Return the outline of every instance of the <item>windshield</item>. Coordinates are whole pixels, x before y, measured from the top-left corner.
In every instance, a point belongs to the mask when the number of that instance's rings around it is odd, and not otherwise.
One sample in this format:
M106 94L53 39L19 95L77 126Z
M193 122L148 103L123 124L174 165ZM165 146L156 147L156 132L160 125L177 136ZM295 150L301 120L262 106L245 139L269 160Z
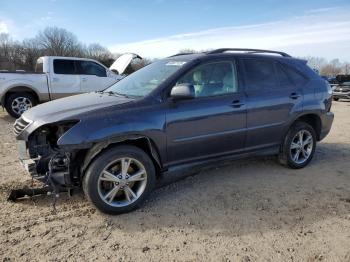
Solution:
M155 89L187 62L181 61L177 61L162 60L153 63L145 67L126 77L110 87L103 92L110 92L115 93L121 95L130 96L143 97L147 95Z

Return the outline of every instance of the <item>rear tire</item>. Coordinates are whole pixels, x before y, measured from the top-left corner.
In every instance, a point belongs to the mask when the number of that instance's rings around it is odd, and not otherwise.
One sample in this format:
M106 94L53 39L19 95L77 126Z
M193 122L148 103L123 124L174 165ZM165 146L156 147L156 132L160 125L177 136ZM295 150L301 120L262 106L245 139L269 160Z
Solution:
M312 159L315 151L316 145L316 133L312 126L304 122L295 122L290 129L285 137L279 156L279 162L283 165L287 166L291 168L296 169L302 168L308 165Z
M35 106L38 102L34 95L30 93L22 92L15 92L17 93L13 93L8 96L5 102L5 108L9 115L10 115L15 118L19 118L23 112L24 113L27 110Z
M105 213L114 215L129 212L139 207L153 190L156 180L154 164L148 155L142 150L136 147L123 145L114 147L100 154L92 163L87 170L83 179L83 189L85 194L89 201L93 203L99 210Z
M338 98L333 97L334 102L335 101L338 101L340 99Z

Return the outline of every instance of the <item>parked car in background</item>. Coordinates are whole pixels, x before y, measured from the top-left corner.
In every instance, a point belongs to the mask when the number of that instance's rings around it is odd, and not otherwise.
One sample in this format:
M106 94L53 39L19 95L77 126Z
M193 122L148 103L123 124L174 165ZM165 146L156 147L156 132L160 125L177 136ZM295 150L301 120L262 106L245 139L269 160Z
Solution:
M4 71L0 72L0 102L10 115L17 118L25 111L39 103L45 102L68 96L87 92L103 90L120 80L125 70L134 58L141 58L134 54L124 54L115 61L109 69L95 60L82 58L49 56L41 57L37 60L35 72L16 71L12 72L8 72Z
M333 100L337 101L340 99L350 99L350 75L337 75L336 78L337 84L332 85L333 91Z
M89 93L57 100L37 106L27 111L15 122L14 131L18 140L21 162L34 178L44 181L51 181L52 185L68 188L82 187L87 197L97 208L106 213L117 214L133 210L143 202L154 187L156 183L179 176L207 165L218 166L219 162L257 155L276 155L281 163L291 168L303 168L312 160L317 142L323 139L330 131L334 116L331 111L332 95L330 85L306 65L306 61L294 58L282 52L251 49L231 49L227 48L202 53L173 56L153 63L126 77L102 92Z

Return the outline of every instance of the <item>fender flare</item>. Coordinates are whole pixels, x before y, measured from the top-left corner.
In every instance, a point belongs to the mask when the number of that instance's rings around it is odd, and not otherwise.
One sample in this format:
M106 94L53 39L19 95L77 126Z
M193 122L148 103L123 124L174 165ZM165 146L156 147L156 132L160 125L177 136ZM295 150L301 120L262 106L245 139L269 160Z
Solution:
M158 151L151 139L146 136L140 135L129 135L127 136L123 136L110 139L107 140L102 142L97 143L90 148L85 156L83 163L83 164L80 169L80 174L83 176L84 173L90 164L95 158L96 156L109 146L118 144L123 143L129 141L136 141L142 139L148 140L147 141L147 143L149 151L151 155L150 156L156 163L159 169L161 169L162 165Z

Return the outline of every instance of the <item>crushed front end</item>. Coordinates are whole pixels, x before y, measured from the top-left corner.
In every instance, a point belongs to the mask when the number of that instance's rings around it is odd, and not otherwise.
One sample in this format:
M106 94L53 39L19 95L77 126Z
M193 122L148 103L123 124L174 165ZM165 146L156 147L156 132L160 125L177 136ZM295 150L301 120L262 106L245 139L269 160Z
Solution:
M71 161L76 158L77 150L65 147L64 148L57 145L58 139L73 126L79 121L68 121L43 125L35 129L35 127L30 127L32 122L21 117L14 123L14 132L17 136L18 142L19 157L22 164L32 177L54 187L60 188L64 187L68 188L72 188L79 185L79 178L77 164Z

